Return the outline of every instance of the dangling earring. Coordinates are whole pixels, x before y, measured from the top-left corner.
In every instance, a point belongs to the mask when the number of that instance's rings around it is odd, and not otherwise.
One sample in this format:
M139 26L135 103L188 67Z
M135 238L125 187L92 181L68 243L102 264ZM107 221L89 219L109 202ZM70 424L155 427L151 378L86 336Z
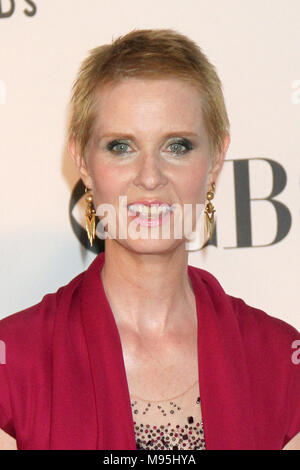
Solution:
M209 237L208 240L210 240L212 236L213 233L215 220L214 219L214 213L216 212L213 205L210 201L214 198L215 184L216 183L212 183L211 188L212 189L207 192L207 197L208 203L207 203L204 211L205 213L206 229Z
M96 213L93 207L93 201L92 194L88 193L86 197L87 204L85 216L86 218L86 230L90 243L91 247L95 238L96 226L96 220L95 222ZM85 192L91 191L89 189L85 188Z

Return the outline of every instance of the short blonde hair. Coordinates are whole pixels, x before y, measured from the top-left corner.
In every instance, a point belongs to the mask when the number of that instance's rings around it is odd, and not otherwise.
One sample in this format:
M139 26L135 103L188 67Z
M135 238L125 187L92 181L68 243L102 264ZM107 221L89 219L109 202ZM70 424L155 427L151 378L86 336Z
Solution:
M114 85L124 79L133 78L147 78L152 79L175 78L187 81L200 90L204 123L210 142L213 162L217 153L221 152L223 141L230 127L222 89L222 85L214 66L209 61L198 45L186 36L171 29L135 29L125 35L119 37L110 44L97 47L91 50L89 55L82 63L76 79L73 85L71 101L71 114L68 132L68 139L74 139L79 146L81 156L85 157L85 153L91 136L96 118L96 90L108 84Z

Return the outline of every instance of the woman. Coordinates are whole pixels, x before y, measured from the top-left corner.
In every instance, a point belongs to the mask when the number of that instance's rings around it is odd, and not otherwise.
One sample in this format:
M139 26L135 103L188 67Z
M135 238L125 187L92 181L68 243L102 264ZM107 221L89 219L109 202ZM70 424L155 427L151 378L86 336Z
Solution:
M300 336L293 327L225 293L216 279L209 272L188 265L188 253L184 246L190 234L176 237L175 231L186 224L190 216L194 230L198 219L195 207L204 203L208 232L212 233L214 210L212 199L230 141L228 120L220 81L213 66L194 42L172 30L135 30L107 45L94 49L83 63L73 90L71 119L69 133L69 152L89 193L87 199L87 231L92 244L95 234L94 208L101 217L106 236L105 252L98 255L89 268L55 293L46 295L39 304L2 320L0 324L0 338L6 343L7 361L1 365L0 422L2 447L14 445L21 449L281 449L288 443L295 445L300 427L300 367L291 359L292 345ZM98 208L104 203L116 211L116 233ZM148 207L155 204L165 207L163 216ZM170 236L164 238L162 230L169 222ZM186 215L183 210L189 203L194 211ZM148 236L155 226L158 232L156 239ZM125 237L119 236L119 229L126 227ZM125 209L128 228L120 211ZM134 236L135 229L142 237Z

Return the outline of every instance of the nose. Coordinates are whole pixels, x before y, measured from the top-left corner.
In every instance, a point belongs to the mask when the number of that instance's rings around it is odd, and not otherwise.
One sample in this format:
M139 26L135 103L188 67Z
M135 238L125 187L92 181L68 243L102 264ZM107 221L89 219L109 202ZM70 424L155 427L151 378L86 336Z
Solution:
M139 187L148 190L154 190L158 187L165 186L168 181L167 177L164 172L163 164L160 160L158 155L153 152L147 152L139 159L137 167L136 174L134 180L134 184Z

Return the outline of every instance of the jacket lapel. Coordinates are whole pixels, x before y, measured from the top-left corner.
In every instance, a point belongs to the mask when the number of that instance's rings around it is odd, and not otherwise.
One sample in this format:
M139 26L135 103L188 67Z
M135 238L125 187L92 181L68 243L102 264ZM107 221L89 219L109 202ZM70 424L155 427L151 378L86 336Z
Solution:
M254 426L251 410L250 384L248 375L244 349L237 319L230 300L216 279L209 272L190 266L188 268L196 299L198 319L198 354L199 376L201 406L206 447L208 450L213 449L223 450L255 449Z
M85 332L94 387L98 428L97 449L112 450L116 449L125 450L136 450L134 429L129 392L120 338L113 314L105 294L100 274L104 261L104 253L100 253L86 272L84 278L82 288L81 307L82 319Z

